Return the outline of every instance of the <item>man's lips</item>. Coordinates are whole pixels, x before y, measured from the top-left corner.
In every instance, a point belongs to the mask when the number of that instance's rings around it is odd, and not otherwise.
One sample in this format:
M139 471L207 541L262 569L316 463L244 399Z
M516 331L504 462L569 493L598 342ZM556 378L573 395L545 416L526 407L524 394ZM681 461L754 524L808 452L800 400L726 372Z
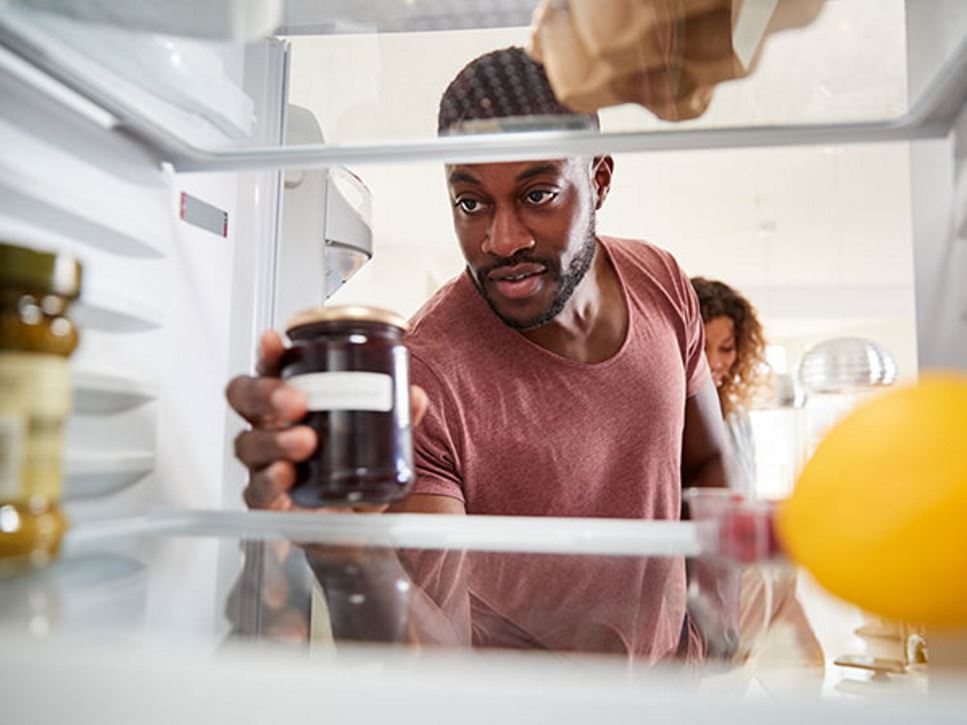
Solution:
M500 267L488 274L487 278L494 286L500 295L509 299L520 299L528 297L540 290L543 285L543 278L547 267L536 263L524 263Z
M545 266L537 263L522 263L520 264L503 266L491 271L488 275L488 279L492 281L507 280L516 281L525 277L542 273L546 270Z

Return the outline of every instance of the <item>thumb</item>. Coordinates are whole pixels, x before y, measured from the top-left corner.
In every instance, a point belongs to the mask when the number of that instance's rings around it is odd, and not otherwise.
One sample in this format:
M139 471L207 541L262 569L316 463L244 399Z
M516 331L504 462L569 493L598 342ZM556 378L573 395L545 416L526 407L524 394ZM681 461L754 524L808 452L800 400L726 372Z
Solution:
M257 363L257 371L259 375L274 376L278 374L281 358L286 349L279 333L273 330L268 330L261 337L259 347L259 359Z
M413 385L411 388L411 411L412 421L414 426L418 425L423 418L429 406L429 399L425 391L419 386Z

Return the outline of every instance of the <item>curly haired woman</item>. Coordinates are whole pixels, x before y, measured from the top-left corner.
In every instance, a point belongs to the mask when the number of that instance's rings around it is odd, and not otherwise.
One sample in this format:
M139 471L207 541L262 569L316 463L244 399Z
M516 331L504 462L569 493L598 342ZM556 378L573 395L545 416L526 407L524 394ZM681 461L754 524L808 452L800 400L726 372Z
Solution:
M742 491L748 498L755 498L755 448L748 410L755 395L768 381L768 368L765 362L765 339L755 308L743 295L722 282L695 276L691 281L698 297L706 334L706 354L733 445L734 455L740 466ZM739 615L739 643L735 661L743 661L766 631L773 631L773 645L787 662L823 666L823 652L796 594L796 570L777 568L766 574L758 569L747 569L742 573Z
M717 389L723 414L732 439L735 457L741 469L741 484L743 493L750 495L754 494L755 476L755 449L748 409L754 396L767 380L767 368L765 362L765 339L754 307L745 297L723 282L696 277L691 280L698 296L706 335L706 352L714 383Z

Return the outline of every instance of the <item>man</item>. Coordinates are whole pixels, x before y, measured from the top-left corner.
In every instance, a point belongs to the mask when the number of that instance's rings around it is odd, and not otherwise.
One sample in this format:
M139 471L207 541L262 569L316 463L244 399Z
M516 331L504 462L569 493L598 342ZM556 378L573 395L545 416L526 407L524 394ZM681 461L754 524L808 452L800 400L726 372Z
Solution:
M724 433L718 399L705 362L702 318L690 282L668 253L644 243L597 236L594 216L607 197L615 164L610 156L507 163L457 164L445 168L455 230L468 268L441 289L414 318L409 338L416 414L424 419L414 435L418 479L410 496L389 509L403 512L679 519L682 486L727 486ZM237 377L228 388L229 402L255 427L237 440L237 455L252 473L244 498L252 508L292 509L287 492L295 478L293 463L309 456L317 445L310 428L287 426L305 415L305 399L273 377ZM439 133L467 133L482 122L513 116L573 118L574 114L556 101L541 67L517 47L476 58L461 71L442 96L439 118ZM676 645L684 611L684 569L667 563L651 569L647 579L655 592L676 591L674 614L662 635L662 653ZM261 373L273 373L283 347L277 335L263 337Z
M681 485L725 485L724 440L717 398L703 356L702 322L691 286L670 255L646 244L595 237L594 219L610 188L614 164L610 156L499 164L460 164L446 168L455 229L468 265L467 272L442 289L416 316L408 342L412 353L414 382L428 392L430 413L415 435L419 479L412 495L396 510L447 513L493 513L677 518ZM291 508L286 492L295 478L291 462L306 458L316 446L311 429L279 427L302 418L306 406L301 393L273 378L237 378L227 393L233 407L257 427L237 439L238 456L253 471L245 501L257 508ZM555 100L541 69L517 47L484 55L463 69L442 97L439 121L440 133L458 131L476 120L514 115L574 115ZM260 370L271 373L283 349L278 336L264 337ZM424 410L423 396L417 391L416 412Z

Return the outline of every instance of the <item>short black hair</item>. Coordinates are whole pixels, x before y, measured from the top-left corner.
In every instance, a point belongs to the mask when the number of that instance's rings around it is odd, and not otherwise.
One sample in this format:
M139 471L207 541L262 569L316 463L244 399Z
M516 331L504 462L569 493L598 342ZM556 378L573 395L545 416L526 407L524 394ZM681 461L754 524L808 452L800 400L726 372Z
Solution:
M441 97L438 118L438 135L460 131L467 121L513 117L567 116L579 121L581 126L600 129L598 114L579 114L558 101L548 79L543 66L528 55L522 47L513 46L484 54L468 63L451 82Z

